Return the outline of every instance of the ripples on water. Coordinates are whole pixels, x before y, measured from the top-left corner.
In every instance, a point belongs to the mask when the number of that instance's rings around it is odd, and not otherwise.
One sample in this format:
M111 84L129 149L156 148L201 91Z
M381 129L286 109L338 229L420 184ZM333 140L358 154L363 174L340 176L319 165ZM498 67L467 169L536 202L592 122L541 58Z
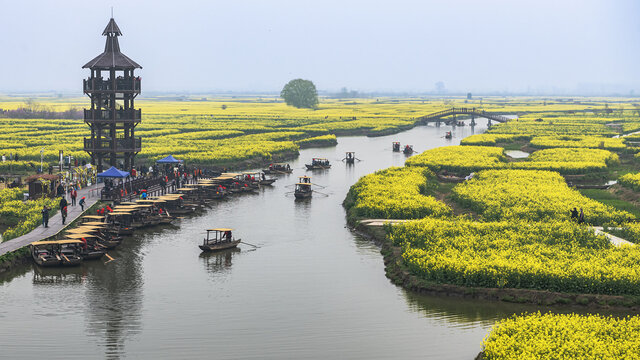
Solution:
M361 176L389 166L401 166L406 158L402 153L391 153L391 142L395 140L414 145L416 151L455 143L472 133L470 127L456 128L454 141L443 139L448 127L430 127L417 128L397 135L376 138L341 137L337 147L303 150L298 160L291 162L295 174L280 177L273 188L264 188L258 195L243 195L217 203L203 215L183 219L176 225L141 232L126 240L120 248L109 253L117 260L108 263L92 262L75 269L45 269L21 268L0 279L0 347L2 354L17 358L45 357L62 359L113 358L202 358L233 359L330 358L383 359L396 358L471 359L479 352L481 341L494 321L525 308L518 306L410 294L391 284L385 276L383 262L376 245L351 233L345 226L345 215L341 204L350 186ZM235 236L261 248L242 245L240 250L202 255L197 247L204 235L204 230L213 226L228 226L236 229ZM291 184L302 174L310 174L314 183L325 186L317 190L329 196L316 196L307 201L293 201ZM333 164L332 170L312 173L303 169L311 157L327 157ZM361 161L350 167L341 162L345 151L354 151Z

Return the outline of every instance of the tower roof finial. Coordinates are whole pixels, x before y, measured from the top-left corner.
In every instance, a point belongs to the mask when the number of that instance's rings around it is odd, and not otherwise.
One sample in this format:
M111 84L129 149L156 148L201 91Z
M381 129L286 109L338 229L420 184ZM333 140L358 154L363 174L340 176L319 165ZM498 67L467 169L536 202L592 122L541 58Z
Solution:
M122 34L118 26L113 18L112 17L104 30L102 34L104 36L110 35L115 36L121 36Z

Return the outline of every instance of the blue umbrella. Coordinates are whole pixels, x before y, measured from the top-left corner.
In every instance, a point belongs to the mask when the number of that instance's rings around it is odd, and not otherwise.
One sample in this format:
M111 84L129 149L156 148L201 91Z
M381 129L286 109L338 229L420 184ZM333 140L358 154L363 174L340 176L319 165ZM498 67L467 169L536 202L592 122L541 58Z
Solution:
M155 162L163 164L176 163L180 163L183 161L181 160L176 159L171 155L168 156Z
M105 171L97 175L97 177L108 178L125 178L129 176L129 172L119 170L116 168L112 166L112 167Z

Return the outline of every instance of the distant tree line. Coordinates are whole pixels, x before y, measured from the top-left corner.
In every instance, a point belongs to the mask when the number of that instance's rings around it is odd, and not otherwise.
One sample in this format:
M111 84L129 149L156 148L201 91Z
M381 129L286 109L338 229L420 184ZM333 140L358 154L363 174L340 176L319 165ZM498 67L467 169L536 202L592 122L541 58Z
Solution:
M54 111L51 107L44 105L38 103L32 99L28 99L23 106L13 110L9 110L0 108L0 118L14 118L37 119L83 119L83 114L82 110L72 107L64 111Z

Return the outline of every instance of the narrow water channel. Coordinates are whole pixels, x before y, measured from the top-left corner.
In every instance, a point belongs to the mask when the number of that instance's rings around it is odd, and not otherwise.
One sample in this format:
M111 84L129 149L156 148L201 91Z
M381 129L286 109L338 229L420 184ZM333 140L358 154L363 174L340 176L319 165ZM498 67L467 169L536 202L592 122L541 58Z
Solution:
M451 140L443 138L450 127L422 126L400 134L375 138L341 136L337 147L302 150L298 160L291 162L294 174L280 177L273 187L263 188L259 194L237 196L218 203L204 214L180 220L177 225L140 232L124 241L120 248L109 253L117 260L108 263L94 262L72 269L42 269L24 267L0 278L0 356L13 358L97 359L105 358L158 359L162 358L269 359L404 359L417 358L440 359L472 359L479 352L482 340L495 320L527 309L521 306L410 294L392 284L384 275L384 266L378 247L352 233L346 226L345 214L341 204L350 186L361 176L391 166L402 166L406 156L391 151L391 141L412 144L418 152L440 146L458 144L462 138L486 130L483 119L478 127L457 127ZM240 251L202 256L198 247L206 228L233 227L236 236L261 248L242 245ZM311 175L314 183L322 186L311 200L296 201L290 193L298 175ZM327 157L333 164L331 171L309 172L302 168L313 157ZM346 151L354 151L361 161L349 166L340 161Z

